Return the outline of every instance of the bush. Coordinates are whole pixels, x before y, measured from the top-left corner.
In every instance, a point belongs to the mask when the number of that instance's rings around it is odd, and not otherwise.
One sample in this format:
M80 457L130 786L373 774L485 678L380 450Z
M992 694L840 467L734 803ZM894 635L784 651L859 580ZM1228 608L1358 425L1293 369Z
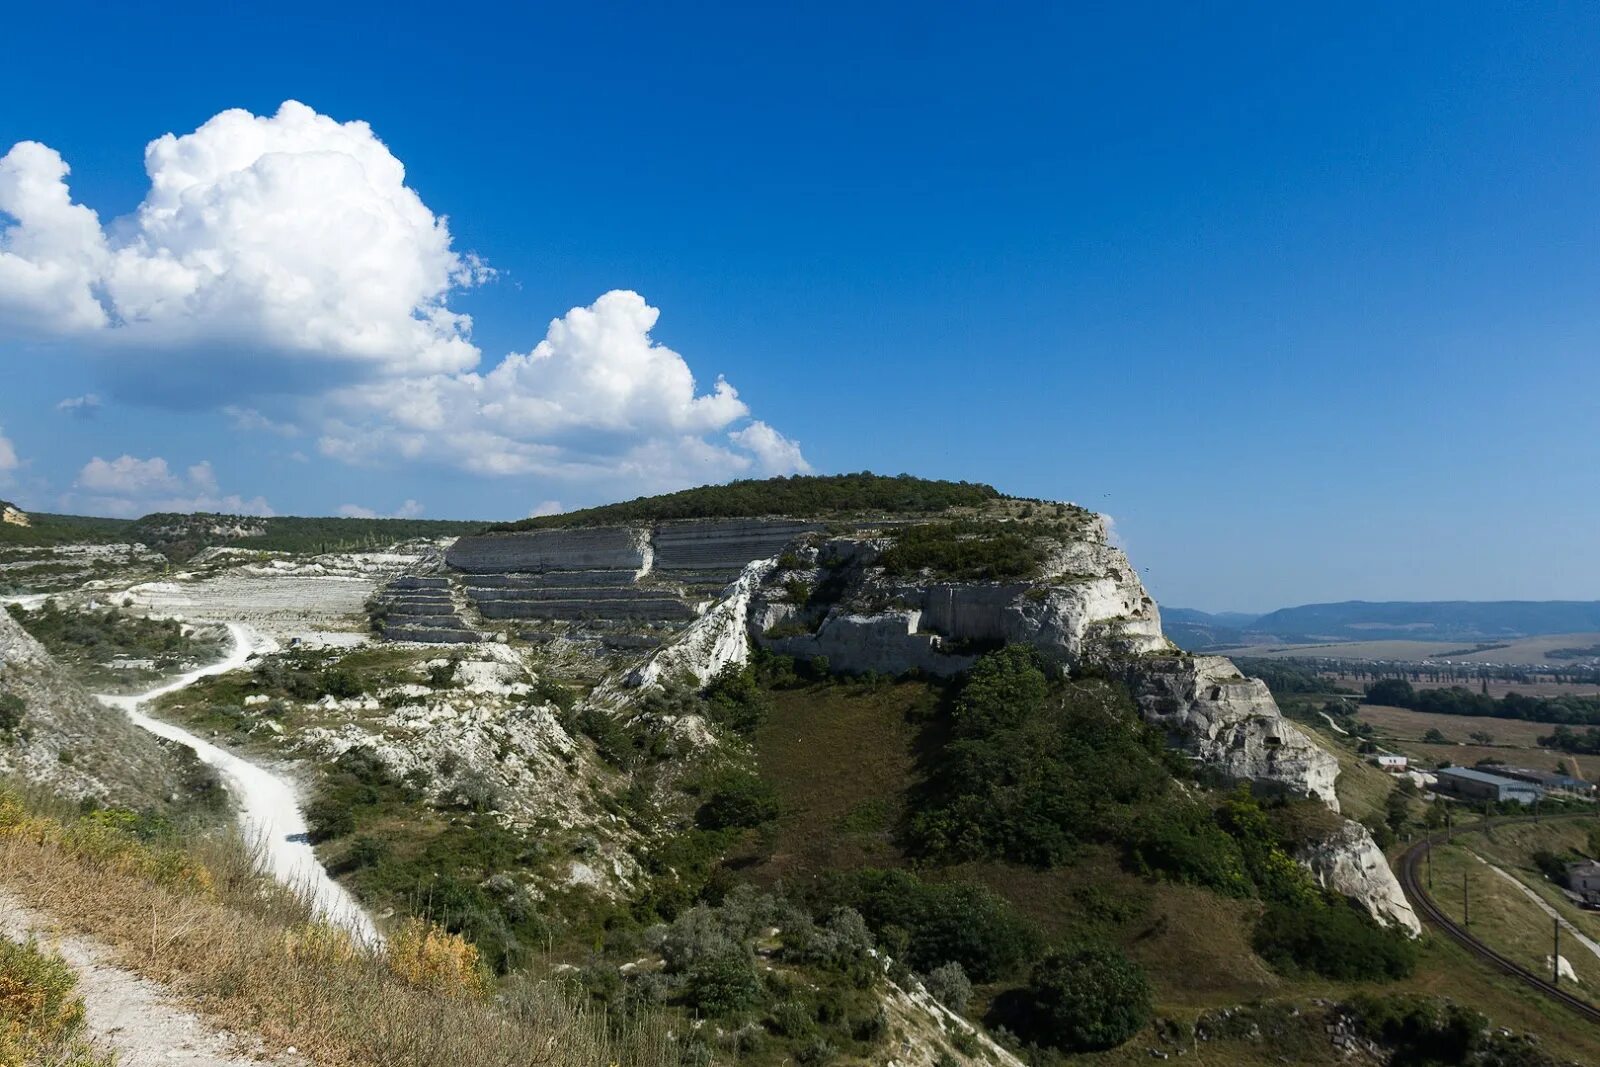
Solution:
M411 918L404 921L387 942L384 960L391 972L410 985L451 996L474 996L488 991L487 978L480 964L477 947L464 938L419 919Z
M1392 980L1407 976L1416 968L1417 948L1401 929L1382 927L1358 905L1341 898L1306 906L1271 903L1258 921L1253 940L1254 949L1274 968L1289 975L1310 972L1336 980Z
M717 674L703 691L705 715L713 722L745 735L752 734L766 718L770 710L771 701L757 683L756 672L750 666L738 667L730 665Z
M1046 554L1035 531L1023 524L960 520L907 526L896 531L894 544L882 554L880 561L888 575L897 576L930 572L934 577L953 580L990 581L1020 580L1034 577L1039 571Z
M349 807L335 800L317 799L308 804L305 811L309 834L313 843L320 843L350 834L357 828L354 814Z
M753 774L742 770L724 774L714 785L710 796L697 812L697 820L702 828L710 830L741 828L754 828L776 819L780 811L779 799L775 787Z
M104 1062L97 1058L89 1058L79 1039L84 1026L84 1005L74 993L77 976L61 958L43 953L34 944L22 945L0 936L0 1064L81 1064L87 1067Z
M759 1004L763 994L761 978L749 950L739 945L696 962L688 971L686 995L691 1006L708 1015L723 1017L747 1011Z
M1144 973L1119 950L1108 945L1087 945L1050 955L1035 967L1027 994L1033 1006L1032 1036L1035 1040L1071 1052L1102 1050L1121 1045L1148 1023L1152 1012L1152 993Z
M934 969L924 978L924 986L933 997L945 1006L958 1013L965 1013L972 994L972 984L959 963L950 962Z
M1149 812L1136 824L1128 849L1128 862L1133 869L1146 874L1159 874L1175 881L1202 886L1230 896L1249 896L1253 888L1237 841L1216 824L1208 812L1194 804L1180 804Z
M26 705L22 699L14 694L6 693L0 695L0 734L13 735L21 725L26 709Z
M970 978L982 982L997 981L1017 971L1037 956L1042 940L1036 928L1015 913L1008 903L984 887L957 883L929 884L908 871L866 869L831 877L818 891L825 903L848 905L858 911L881 941L891 943L901 937L905 938L905 964L926 973L955 961Z

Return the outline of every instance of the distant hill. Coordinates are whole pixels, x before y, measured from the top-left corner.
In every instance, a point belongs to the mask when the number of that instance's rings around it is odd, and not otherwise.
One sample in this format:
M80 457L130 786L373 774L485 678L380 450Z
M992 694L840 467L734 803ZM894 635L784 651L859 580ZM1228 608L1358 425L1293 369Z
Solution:
M1212 613L1186 608L1161 608L1163 632L1181 647L1195 651L1244 644L1246 631L1259 616L1246 613L1228 612Z
M0 546L37 547L89 543L141 543L175 561L185 560L209 547L228 546L266 551L313 552L368 550L415 538L440 538L476 532L484 528L484 521L282 516L269 518L201 513L160 513L129 519L30 513L28 525L0 523Z
M142 543L174 560L186 559L206 548L224 546L266 551L317 552L371 550L409 539L449 537L482 530L483 521L281 516L268 518L202 513L186 514L164 513L148 515L130 524L123 535L126 539Z
M1181 646L1193 650L1262 643L1300 644L1389 640L1472 642L1568 633L1600 632L1600 601L1497 601L1379 602L1350 601L1283 608L1258 617L1224 613L1214 614L1179 608L1162 610L1166 633Z

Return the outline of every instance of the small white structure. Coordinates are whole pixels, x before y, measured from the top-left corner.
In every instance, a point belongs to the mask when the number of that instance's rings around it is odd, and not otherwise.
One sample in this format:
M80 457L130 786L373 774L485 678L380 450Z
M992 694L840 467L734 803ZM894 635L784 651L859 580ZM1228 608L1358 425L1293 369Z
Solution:
M1379 768L1389 773L1396 774L1404 773L1408 768L1408 758L1402 755L1388 754L1378 754L1374 761Z

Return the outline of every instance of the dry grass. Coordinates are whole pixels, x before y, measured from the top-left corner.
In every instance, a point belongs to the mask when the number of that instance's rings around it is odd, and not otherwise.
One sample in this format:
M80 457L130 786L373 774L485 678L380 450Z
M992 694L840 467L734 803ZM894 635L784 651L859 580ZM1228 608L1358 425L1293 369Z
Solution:
M258 1033L270 1048L293 1046L322 1066L423 1067L617 1064L638 1067L678 1062L678 1049L663 1030L642 1023L615 1034L566 987L545 981L511 980L490 997L470 944L421 926L402 932L396 953L386 957L360 950L339 932L309 922L304 902L255 876L251 859L237 843L213 841L174 873L168 858L152 864L140 856L145 848L127 834L117 841L101 828L87 834L92 847L78 847L80 822L28 814L13 796L0 797L0 882L67 927L109 945L120 963L168 986L203 1014L233 1030Z
M85 1009L82 1001L75 993L76 977L68 964L31 943L23 945L0 936L0 1064L4 1067L111 1067L111 1058L95 1052L84 1039Z

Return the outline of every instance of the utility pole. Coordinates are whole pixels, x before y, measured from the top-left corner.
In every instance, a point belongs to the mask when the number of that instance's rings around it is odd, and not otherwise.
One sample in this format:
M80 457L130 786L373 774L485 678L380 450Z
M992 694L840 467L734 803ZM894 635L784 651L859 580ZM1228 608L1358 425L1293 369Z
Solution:
M1559 966L1560 960L1560 917L1552 917L1553 928L1552 983L1558 985L1560 978Z
M1469 872L1463 870L1463 926L1470 926Z
M1430 842L1425 853L1427 886L1430 891L1433 889L1432 866L1431 857L1432 849L1432 845Z

